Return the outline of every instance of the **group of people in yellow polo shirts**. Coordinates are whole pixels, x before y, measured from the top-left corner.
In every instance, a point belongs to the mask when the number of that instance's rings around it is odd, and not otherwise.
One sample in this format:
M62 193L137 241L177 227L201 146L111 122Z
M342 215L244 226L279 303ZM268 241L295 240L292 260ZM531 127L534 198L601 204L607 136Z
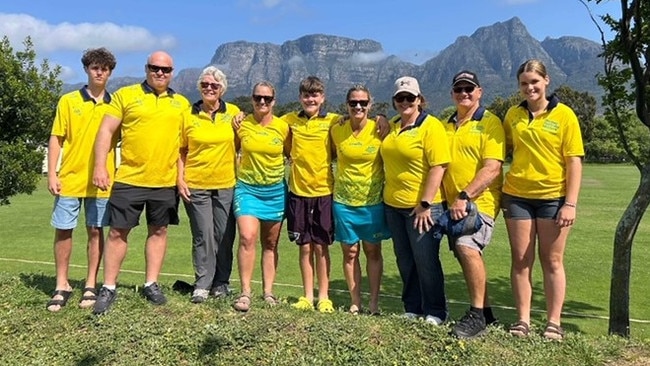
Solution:
M346 94L347 116L325 112L325 85L315 76L306 77L299 85L300 110L281 117L274 116L275 87L267 81L256 84L252 92L253 113L246 117L237 106L222 101L228 85L225 73L213 66L204 69L196 83L202 99L192 105L169 87L173 72L173 60L163 51L151 53L145 66L146 81L108 93L104 87L115 65L115 58L104 48L86 51L82 60L89 84L60 98L49 146L48 189L56 197L51 221L55 229L56 289L47 305L49 311L60 311L73 292L66 276L73 235L82 202L85 206L88 235L88 276L79 306L104 314L117 298L116 285L129 234L146 207L147 230L144 296L156 306L167 302L158 281L167 243L167 225L178 223L178 196L183 200L190 222L195 280L191 300L196 303L229 294L236 224L240 235L237 257L242 290L232 304L237 311L249 311L253 300L251 284L257 238L262 242L263 301L272 306L280 302L272 291L278 260L279 233L286 217L288 237L299 246L299 263L304 293L291 307L302 310L335 311L329 293L330 258L329 247L335 240L342 242L344 273L351 297L350 313L361 313L359 253L365 251L371 292L368 311L379 315L379 292L383 267L381 241L391 238L402 283L402 298L405 318L423 318L426 323L440 325L449 320L439 249L443 233L465 274L471 309L452 326L452 334L462 338L479 337L495 319L490 306L482 251L490 242L499 210L504 213L512 255L511 277L518 319L508 330L515 336L528 336L530 329L531 272L537 246L543 271L548 314L543 336L555 340L563 337L560 319L566 284L562 259L568 233L574 222L581 176L582 143L578 121L573 111L545 90L551 81L542 62L528 59L518 70L517 80L524 102L509 109L503 122L480 104L482 89L476 74L465 69L454 76L450 93L457 111L444 123L426 111L426 102L416 78L406 76L396 79L392 102L397 116L369 118L373 100L369 89L355 84ZM104 282L98 291L96 278L102 254L104 258ZM513 161L503 180L502 166L508 151ZM116 170L114 153L119 139L121 162ZM290 170L287 184L284 173L287 162ZM56 173L56 161L61 155L61 169ZM104 242L103 226L111 227Z

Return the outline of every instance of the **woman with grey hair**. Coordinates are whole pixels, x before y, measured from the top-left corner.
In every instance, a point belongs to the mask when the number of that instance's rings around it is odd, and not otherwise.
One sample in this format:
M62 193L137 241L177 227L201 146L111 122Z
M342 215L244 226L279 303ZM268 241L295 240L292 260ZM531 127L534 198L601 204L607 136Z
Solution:
M194 103L182 127L177 187L184 204L190 222L192 238L192 255L195 274L194 290L191 299L194 304L204 302L210 294L217 298L224 297L230 293L229 284L233 258L232 249L235 237L235 220L232 210L233 194L235 183L236 154L235 137L231 124L233 119L242 120L243 114L237 106L223 101L222 97L225 93L228 85L226 76L221 70L213 66L208 66L201 73L196 83L202 99Z

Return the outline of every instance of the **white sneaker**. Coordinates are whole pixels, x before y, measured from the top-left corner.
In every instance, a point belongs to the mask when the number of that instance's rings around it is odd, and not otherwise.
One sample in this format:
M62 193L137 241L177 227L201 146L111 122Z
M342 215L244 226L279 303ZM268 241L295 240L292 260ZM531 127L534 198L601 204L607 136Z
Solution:
M410 312L406 312L400 316L403 318L407 318L405 319L413 320L417 319L422 316L421 315Z
M437 326L441 325L443 322L444 321L435 316L431 315L427 315L424 321L427 323Z

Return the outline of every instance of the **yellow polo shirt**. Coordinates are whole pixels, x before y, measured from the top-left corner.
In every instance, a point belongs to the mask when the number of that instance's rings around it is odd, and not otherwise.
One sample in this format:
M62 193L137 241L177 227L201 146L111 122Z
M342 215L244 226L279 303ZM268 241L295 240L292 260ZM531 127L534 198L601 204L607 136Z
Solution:
M231 123L232 119L240 112L239 108L232 104L221 101L219 108L212 116L201 109L202 100L193 105L190 114L184 121L181 136L181 148L187 149L187 157L185 163L184 179L190 189L221 189L234 187L236 176L236 162L235 135Z
M330 136L329 131L333 124L338 122L340 115L322 111L309 118L302 111L288 113L282 117L290 126L292 134L291 165L289 183L289 190L296 195L306 197L318 197L332 194L333 188L333 175L331 164Z
M103 100L96 102L89 94L85 86L79 90L67 93L61 97L58 103L55 117L50 135L63 137L63 142L60 168L58 175L61 185L60 195L66 197L88 197L107 198L111 192L97 189L92 182L94 158L94 144L95 138L105 112L111 100L111 95L106 91ZM107 167L110 179L113 180L115 172L115 137L112 142L107 159Z
M431 167L448 164L451 160L446 132L442 122L432 115L422 112L414 124L401 131L399 116L394 117L390 123L391 130L382 143L380 152L384 163L385 183L383 194L385 204L398 208L412 208L419 204L424 190L428 173ZM438 189L432 203L439 203L443 201L442 189Z
M579 122L574 112L567 106L553 96L550 100L546 111L533 118L528 111L526 101L519 105L510 108L505 116L504 125L508 146L512 146L513 152L513 160L510 168L505 177L503 192L513 196L534 199L555 199L566 195L566 172L565 157L584 157L584 151Z
M344 125L336 124L332 126L331 133L332 142L336 149L336 157L337 163L334 184L333 200L340 203L351 206L363 206L374 205L382 202L382 192L384 180L383 164L379 151L382 142L376 130L376 124L374 120L368 120L357 136L354 136L349 120Z
M122 121L121 126L121 162L114 181L136 186L154 188L175 186L177 177L177 161L179 156L180 134L182 122L188 112L190 105L186 98L170 89L160 95L156 95L149 85L145 82L121 88L115 93L106 113Z
M505 155L505 136L501 120L495 115L480 106L470 120L465 122L456 130L456 114L452 115L445 125L450 146L451 162L447 165L447 169L443 178L443 186L445 195L450 202L458 196L459 192L465 189L475 177L482 167L485 159L504 161ZM499 214L501 191L503 181L503 177L501 173L478 197L472 198L480 211L494 218Z
M254 118L251 113L242 121L241 126L236 132L241 141L241 159L239 169L237 175L238 179L248 184L255 185L271 185L281 182L284 178L284 142L288 136L289 132L289 127L285 121L279 118L274 116L272 122L265 126L260 125Z

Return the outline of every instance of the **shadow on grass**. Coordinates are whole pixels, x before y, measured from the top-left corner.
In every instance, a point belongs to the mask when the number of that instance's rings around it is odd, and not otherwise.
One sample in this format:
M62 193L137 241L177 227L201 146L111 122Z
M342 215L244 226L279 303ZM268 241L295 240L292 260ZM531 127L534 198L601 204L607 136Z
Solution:
M35 289L44 293L49 296L50 296L55 289L56 285L56 277L53 275L48 275L41 273L20 273L19 276L21 281L26 287ZM73 290L74 291L81 291L85 286L85 279L77 280L69 279L69 283ZM129 284L124 285L117 283L119 288L132 291L136 291L141 287ZM98 283L96 287L100 286L102 284Z
M498 277L488 278L488 289L490 300L494 310L495 316L501 320L502 324L508 324L516 321L517 315L515 310L510 277ZM445 274L445 281L446 295L449 303L450 315L454 320L461 317L469 306L469 298L464 278L462 272ZM382 280L382 287L380 295L380 306L383 313L402 313L403 309L401 300L402 282L399 275L383 275ZM581 332L580 328L569 320L583 316L587 317L605 310L603 307L580 301L570 300L564 302L563 311L563 327L572 332ZM546 304L543 291L543 285L541 281L535 281L533 285L532 313L531 318L533 323L544 326L546 318ZM331 291L330 296L337 307L347 309L350 303L350 297L346 291ZM330 284L330 288L347 289L347 283L343 280L333 280ZM367 278L363 274L362 279L362 292L367 293L368 289ZM362 306L367 306L368 295L362 294Z

